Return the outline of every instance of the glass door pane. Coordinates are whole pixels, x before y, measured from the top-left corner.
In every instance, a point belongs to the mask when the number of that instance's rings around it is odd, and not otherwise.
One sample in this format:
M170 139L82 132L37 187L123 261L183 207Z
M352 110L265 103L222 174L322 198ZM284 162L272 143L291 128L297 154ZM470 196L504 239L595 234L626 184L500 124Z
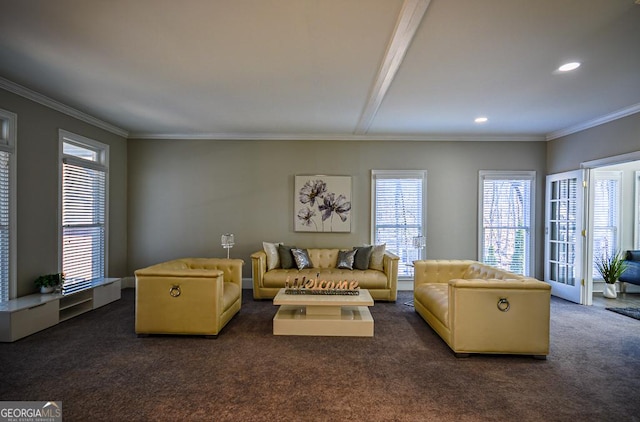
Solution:
M581 257L576 253L581 247L582 237L578 235L582 226L582 200L583 196L582 171L577 171L558 175L548 176L547 181L546 227L545 246L545 280L552 285L552 294L579 303L581 291Z

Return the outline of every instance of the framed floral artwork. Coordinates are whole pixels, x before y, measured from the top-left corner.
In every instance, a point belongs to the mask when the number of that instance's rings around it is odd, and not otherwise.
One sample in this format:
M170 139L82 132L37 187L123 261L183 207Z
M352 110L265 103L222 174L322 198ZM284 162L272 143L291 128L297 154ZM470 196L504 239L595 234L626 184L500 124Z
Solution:
M298 232L351 232L351 176L303 175L296 175L294 186L294 230Z

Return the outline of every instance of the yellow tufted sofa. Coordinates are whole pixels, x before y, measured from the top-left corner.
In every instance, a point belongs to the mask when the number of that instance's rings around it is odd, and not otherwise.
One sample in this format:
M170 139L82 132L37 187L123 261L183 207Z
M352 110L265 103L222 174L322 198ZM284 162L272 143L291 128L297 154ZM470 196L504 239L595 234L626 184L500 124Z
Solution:
M242 259L192 258L185 258L165 262L135 271L136 287L135 330L136 334L183 334L216 336L221 330L241 308L242 290Z
M533 355L538 358L545 358L549 351L550 284L505 271L472 260L414 260L414 301L415 309L458 356L466 356L471 353L506 354L520 354Z
M338 252L342 249L334 248L306 249L313 267L300 270L296 268L290 269L277 268L267 271L266 254L263 250L252 254L253 294L254 299L266 299L275 297L280 288L284 288L287 277L292 283L296 277L301 281L303 277L329 281L358 281L360 288L368 289L374 300L395 301L397 297L398 257L386 250L383 259L383 270L368 269L364 270L337 269Z

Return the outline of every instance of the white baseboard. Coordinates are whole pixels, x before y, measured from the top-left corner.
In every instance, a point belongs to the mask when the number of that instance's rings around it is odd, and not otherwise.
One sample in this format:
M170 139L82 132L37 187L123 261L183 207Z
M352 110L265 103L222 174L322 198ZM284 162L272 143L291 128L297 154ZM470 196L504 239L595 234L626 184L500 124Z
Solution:
M122 277L121 280L121 287L122 289L129 288L135 288L135 277L133 276L129 276L127 277Z
M413 291L413 288L414 284L413 280L399 280L398 283L398 291Z
M640 293L640 286L629 283L617 282L616 285L616 292L636 293ZM604 291L604 287L605 283L602 281L593 281L593 292L597 293L601 293Z
M251 278L243 278L242 281L242 288L245 289L253 289L253 279Z

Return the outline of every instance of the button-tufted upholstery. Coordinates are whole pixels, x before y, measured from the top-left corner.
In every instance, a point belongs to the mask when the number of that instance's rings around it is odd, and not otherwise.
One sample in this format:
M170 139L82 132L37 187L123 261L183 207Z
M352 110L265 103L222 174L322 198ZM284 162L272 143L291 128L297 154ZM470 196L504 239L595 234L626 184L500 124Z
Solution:
M136 334L183 334L216 335L240 309L242 293L242 266L244 262L239 259L198 258L182 258L158 264L136 271Z
M414 308L457 354L482 353L530 354L542 357L549 353L550 285L541 281L512 273L471 260L414 260ZM502 298L508 302L509 310L499 310L498 303ZM500 307L505 308L507 303L502 302Z
M281 288L285 287L286 280L293 282L296 278L301 281L303 277L336 282L345 280L350 281L356 280L361 288L368 289L372 297L376 300L396 301L397 295L398 256L386 251L383 260L383 271L370 269L364 270L352 270L336 268L339 248L311 248L307 249L313 268L303 269L283 269L279 268L267 271L266 260L266 254L263 250L252 254L253 288L253 295L255 299L262 299L273 298Z

